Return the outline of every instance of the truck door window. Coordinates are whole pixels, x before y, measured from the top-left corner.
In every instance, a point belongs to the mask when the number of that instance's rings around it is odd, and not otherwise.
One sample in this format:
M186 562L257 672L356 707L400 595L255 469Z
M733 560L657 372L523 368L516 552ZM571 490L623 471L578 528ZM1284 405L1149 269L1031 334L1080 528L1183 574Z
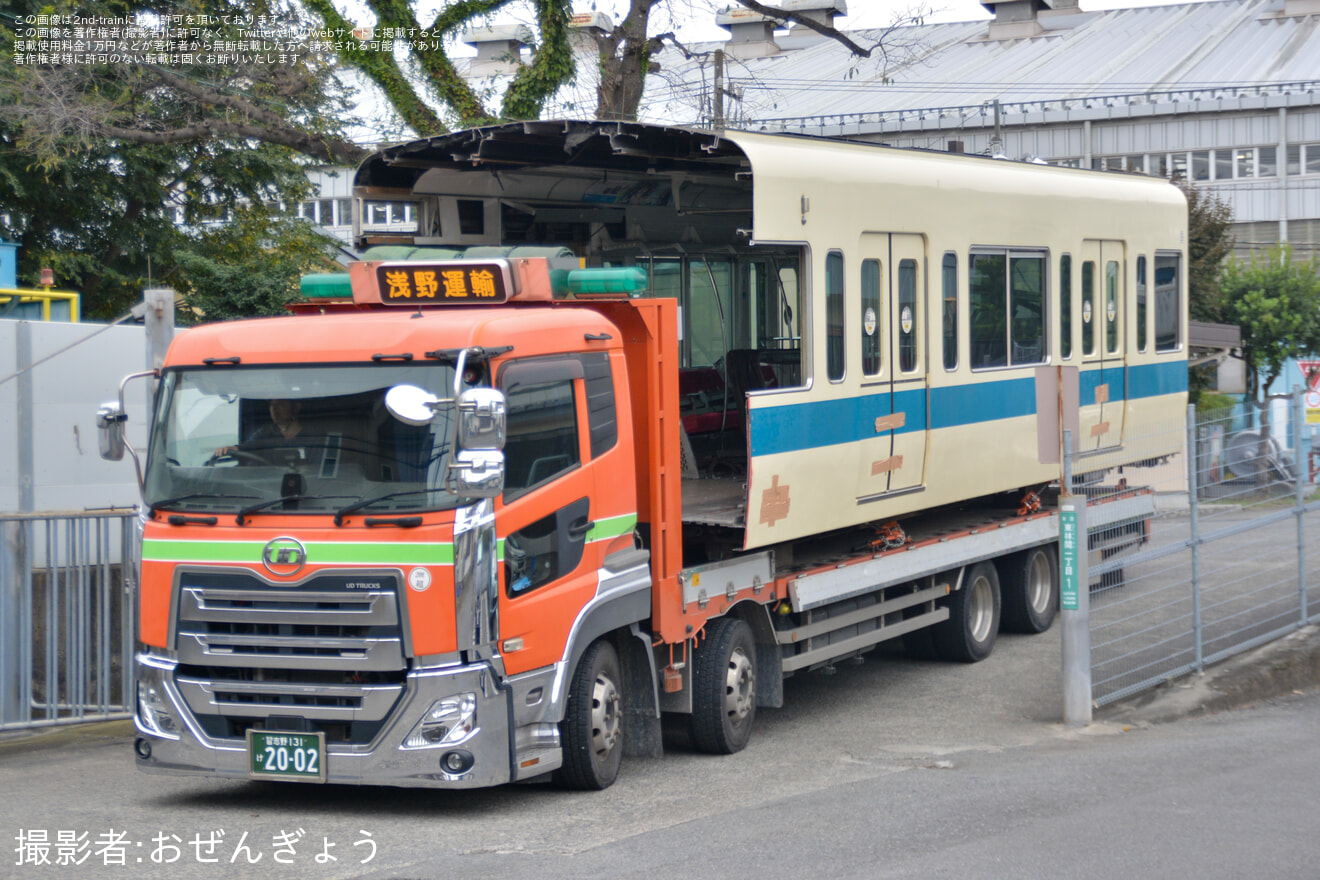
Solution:
M506 389L507 421L505 452L506 472L504 497L507 502L575 467L580 464L578 420L572 379L562 379L539 384L516 384Z
M520 595L573 572L581 562L587 534L591 526L589 519L589 498L582 498L512 533L505 539L504 554L506 591L511 597Z

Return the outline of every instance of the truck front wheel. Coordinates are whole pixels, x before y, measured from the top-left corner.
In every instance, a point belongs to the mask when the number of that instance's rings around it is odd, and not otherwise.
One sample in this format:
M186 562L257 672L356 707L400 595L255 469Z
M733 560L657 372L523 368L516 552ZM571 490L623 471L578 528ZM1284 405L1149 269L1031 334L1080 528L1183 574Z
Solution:
M949 606L950 618L934 628L933 636L938 653L945 660L964 662L978 662L991 654L998 634L1001 602L999 581L995 565L990 560L976 564L968 570L961 589L951 595Z
M694 659L692 732L694 744L702 751L714 754L731 754L742 750L750 740L756 707L756 651L752 630L746 622L736 618L725 617L709 622L705 639L696 651Z
M563 763L557 778L564 787L579 790L603 790L614 782L619 772L623 750L622 700L620 667L616 651L608 641L598 640L589 646L579 662L569 689L565 717L560 726L563 752Z

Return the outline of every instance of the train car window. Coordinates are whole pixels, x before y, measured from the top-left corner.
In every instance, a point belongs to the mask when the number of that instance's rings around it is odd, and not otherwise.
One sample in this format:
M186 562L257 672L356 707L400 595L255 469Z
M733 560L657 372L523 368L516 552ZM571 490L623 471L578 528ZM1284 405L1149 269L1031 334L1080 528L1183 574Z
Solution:
M844 263L842 253L832 250L826 257L826 286L825 295L826 317L826 346L827 374L830 381L841 381L844 375L845 355L844 328Z
M1147 267L1145 255L1137 256L1136 269L1137 276L1136 307L1136 322L1137 348L1139 352L1145 352L1147 347L1147 288L1146 275Z
M1065 254L1060 257L1059 268L1059 292L1060 336L1059 343L1060 355L1062 359L1070 359L1072 352L1072 299L1071 295L1072 263L1070 255Z
M904 372L911 372L917 369L918 363L917 353L918 311L916 302L917 280L917 266L914 260L901 260L899 265L898 288L899 322L899 351L900 369Z
M1013 255L1010 261L1011 364L1042 363L1045 358L1045 300L1044 293L1045 261L1042 256Z
M861 283L862 330L861 342L862 360L862 368L864 376L875 376L882 371L882 329L880 317L882 313L880 288L881 266L878 260L869 259L862 262Z
M972 253L969 259L969 303L971 318L971 365L974 369L1007 366L1006 285L1006 253Z
M957 256L953 253L946 253L943 258L942 295L943 349L943 362L946 370L955 370L958 364L957 307Z
M1106 351L1111 354L1117 353L1119 337L1118 328L1118 293L1119 271L1117 261L1107 261L1105 272L1105 309Z
M1081 279L1083 355L1089 356L1095 353L1095 329L1096 323L1093 319L1095 315L1095 263L1091 261L1084 261L1082 265Z
M1155 347L1157 352L1176 351L1180 346L1180 326L1181 254L1156 254L1154 269L1155 301Z
M1046 255L1039 252L1011 251L982 251L971 254L969 265L972 359L972 369L1041 363L1046 359Z

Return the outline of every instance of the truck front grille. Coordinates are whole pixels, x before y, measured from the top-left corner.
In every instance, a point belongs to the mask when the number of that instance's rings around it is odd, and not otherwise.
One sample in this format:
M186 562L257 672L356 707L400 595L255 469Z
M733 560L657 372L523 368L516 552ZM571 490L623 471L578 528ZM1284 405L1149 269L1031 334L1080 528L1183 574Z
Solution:
M404 691L407 661L397 575L389 573L344 576L320 575L297 587L274 586L248 573L183 573L178 598L175 644L179 660L174 682L198 721L212 738L241 739L248 728L325 731L328 741L359 744L371 741Z

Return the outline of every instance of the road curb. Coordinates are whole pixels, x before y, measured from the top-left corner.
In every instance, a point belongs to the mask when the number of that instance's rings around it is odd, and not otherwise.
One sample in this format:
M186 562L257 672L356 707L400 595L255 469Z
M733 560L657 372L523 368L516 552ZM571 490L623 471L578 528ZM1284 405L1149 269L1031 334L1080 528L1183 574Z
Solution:
M1160 723L1218 712L1320 685L1320 626L1309 625L1281 638L1208 667L1203 671L1178 678L1143 694L1103 707L1096 712L1096 719L1116 723Z

